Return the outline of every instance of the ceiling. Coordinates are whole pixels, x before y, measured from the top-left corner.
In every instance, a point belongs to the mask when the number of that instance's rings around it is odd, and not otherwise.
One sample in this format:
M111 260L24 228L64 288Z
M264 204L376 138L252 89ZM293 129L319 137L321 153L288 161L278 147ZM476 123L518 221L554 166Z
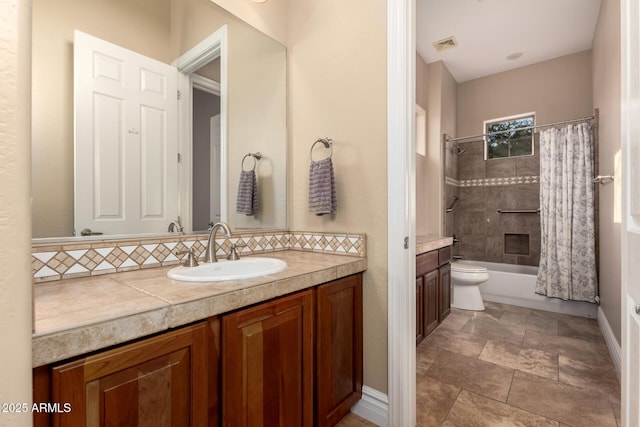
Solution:
M590 49L598 17L601 0L416 0L417 28L416 42L418 54L428 63L442 60L455 79L459 83L562 56ZM459 46L437 52L432 43L454 35ZM507 60L507 56L519 52L523 54L515 60Z

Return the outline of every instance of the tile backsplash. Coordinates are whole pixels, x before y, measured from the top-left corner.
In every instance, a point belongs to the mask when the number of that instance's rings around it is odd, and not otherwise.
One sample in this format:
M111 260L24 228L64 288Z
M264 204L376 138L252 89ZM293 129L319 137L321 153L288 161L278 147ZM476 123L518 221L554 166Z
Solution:
M43 243L34 244L32 248L32 274L35 282L53 281L71 278L113 273L178 264L185 255L175 255L192 247L198 258L203 256L209 234L191 234L178 236L85 242ZM268 232L236 233L230 238L221 238L215 239L218 245L217 258L224 257L229 251L231 244L246 245L238 248L240 255L249 255L289 249L365 257L366 253L366 237L364 233L333 233L286 231L272 231Z

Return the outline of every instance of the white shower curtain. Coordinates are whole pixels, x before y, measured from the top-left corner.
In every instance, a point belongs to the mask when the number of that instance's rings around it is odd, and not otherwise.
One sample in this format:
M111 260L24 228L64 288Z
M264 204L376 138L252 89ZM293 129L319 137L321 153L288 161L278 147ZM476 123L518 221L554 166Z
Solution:
M590 124L567 125L561 129L551 128L540 133L540 188L541 252L539 269L536 286L536 293L565 300L594 302L597 295L597 276L595 252L594 194L593 173L593 138Z

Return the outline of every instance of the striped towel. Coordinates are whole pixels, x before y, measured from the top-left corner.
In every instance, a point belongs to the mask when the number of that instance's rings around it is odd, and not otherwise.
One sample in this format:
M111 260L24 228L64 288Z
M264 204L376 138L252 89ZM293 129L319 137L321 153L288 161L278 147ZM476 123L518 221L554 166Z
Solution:
M311 161L309 173L309 211L317 215L332 214L336 212L337 206L335 180L332 162L331 158L326 158L318 161Z
M257 215L258 211L257 188L257 182L256 175L254 170L246 171L243 170L240 176L237 195L237 201L236 212L240 214L251 215Z

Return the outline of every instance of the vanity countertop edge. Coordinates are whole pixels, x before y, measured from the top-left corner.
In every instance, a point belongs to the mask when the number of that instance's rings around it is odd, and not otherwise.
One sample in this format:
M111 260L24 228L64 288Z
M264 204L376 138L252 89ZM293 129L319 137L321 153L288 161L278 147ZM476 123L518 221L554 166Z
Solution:
M453 245L453 238L432 234L425 234L421 235L416 235L416 255L443 248L449 246Z
M64 360L201 320L364 271L367 269L367 258L292 250L284 250L261 255L284 260L289 265L283 272L251 279L201 283L174 281L165 276L170 267L149 268L135 271L34 284L34 330L32 338L32 366L37 367Z

